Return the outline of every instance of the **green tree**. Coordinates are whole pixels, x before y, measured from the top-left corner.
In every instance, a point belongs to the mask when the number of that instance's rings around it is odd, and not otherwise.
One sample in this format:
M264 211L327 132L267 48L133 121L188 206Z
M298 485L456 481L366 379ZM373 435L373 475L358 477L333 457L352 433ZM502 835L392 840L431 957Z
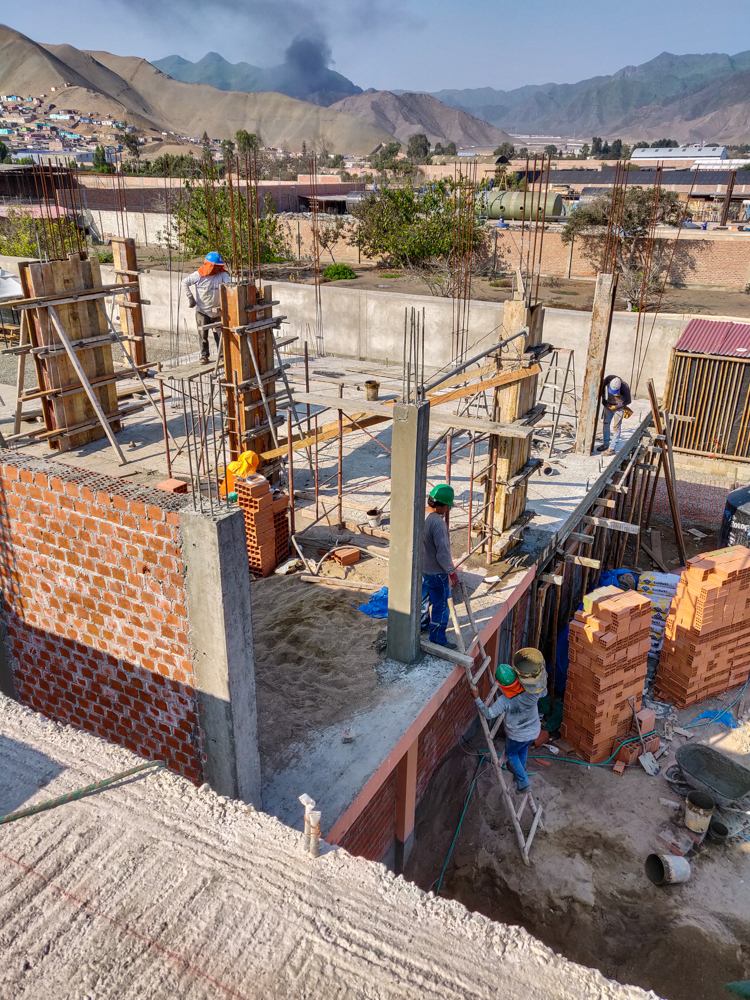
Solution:
M425 162L429 158L430 150L430 143L425 133L419 133L410 137L407 149L407 156L410 161L417 164Z
M613 140L610 146L610 154L613 159L621 159L623 155L623 144L620 138Z
M234 248L231 219L231 203L228 186L225 181L214 187L187 179L185 185L185 197L178 197L173 204L171 230L164 235L164 241L185 251L188 256L198 256L206 253L207 248L218 250L226 260L232 260ZM275 211L272 199L268 195L260 208L257 229L254 220L252 224L250 259L256 259L259 244L261 262L280 262L292 256L288 235ZM250 219L255 220L255 211L251 204ZM247 247L247 234L245 233L243 246Z
M529 151L527 147L521 147L521 148L518 152L519 159L520 158L525 158L529 155Z
M590 153L592 157L598 157L602 155L603 145L603 140L599 137L593 137L592 140Z
M30 212L10 206L7 217L0 220L0 254L18 257L39 257L40 245L43 251L50 234L43 230L41 221L32 218ZM64 217L54 226L53 236L56 254L60 252L60 238L63 243L63 255L78 249L76 226L69 218Z
M235 140L238 153L245 155L250 155L261 147L260 137L255 133L251 133L241 128L235 134ZM305 151L305 144L303 141L303 155Z
M591 148L588 143L584 143L579 154L579 158L584 160L588 158L591 152Z
M6 144L0 139L0 163L7 163L11 161L11 156L8 148Z
M648 263L653 188L632 187L627 190L622 214L620 238L617 243L616 268L620 276L618 286L630 307L639 299L644 270ZM564 225L561 235L562 242L566 244L579 237L583 240L584 254L598 270L601 265L606 241L612 196L608 193L572 213ZM660 285L672 251L671 241L656 239L648 277L648 295L652 294ZM676 192L661 190L659 197L656 222L669 225L679 225L683 209Z
M494 157L504 157L509 160L514 158L516 151L514 146L512 143L505 141L496 148L493 153Z
M141 154L141 145L139 141L140 133L136 131L132 132L125 132L122 138L123 144L132 157L136 160L136 164L139 162Z
M474 250L478 249L485 236L474 189L467 184L448 179L419 189L409 185L398 188L385 187L377 192L370 192L351 210L356 222L350 231L349 244L358 247L366 258L381 257L391 264L423 264L431 260L448 260L452 258L454 246L456 203L463 200L464 215L470 218L470 230L467 237L468 245Z
M93 169L98 173L103 173L110 174L114 172L112 164L108 161L105 149L103 145L97 145L94 152L93 159Z
M455 141L449 141L444 148L444 152L446 156L453 157L457 156L457 149Z
M228 171L232 169L234 160L235 144L232 140L228 139L221 140L221 151L225 166Z
M441 142L437 141L433 149L433 155L444 155L444 150Z
M382 172L389 170L396 172L399 168L400 164L397 158L401 148L401 144L395 141L391 141L385 145L382 149L370 157L370 162L374 168Z
M558 154L558 150L555 144L550 144L544 147L544 153L552 157L556 157Z

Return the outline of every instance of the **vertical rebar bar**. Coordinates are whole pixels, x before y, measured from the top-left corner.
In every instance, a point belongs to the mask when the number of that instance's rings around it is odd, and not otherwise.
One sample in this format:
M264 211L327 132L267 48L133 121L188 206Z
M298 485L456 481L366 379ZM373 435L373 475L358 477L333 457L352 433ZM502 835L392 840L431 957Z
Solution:
M293 459L294 455L292 433L292 414L290 406L287 411L288 462L288 480L289 502L290 530L292 536L296 534L295 521L294 477Z

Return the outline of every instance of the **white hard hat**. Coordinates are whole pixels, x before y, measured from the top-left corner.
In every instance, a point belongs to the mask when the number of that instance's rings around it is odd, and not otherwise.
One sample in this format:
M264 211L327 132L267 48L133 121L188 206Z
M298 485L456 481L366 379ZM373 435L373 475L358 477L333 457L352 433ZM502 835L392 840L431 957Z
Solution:
M609 384L609 392L612 394L616 394L621 389L622 381L619 377L615 376Z

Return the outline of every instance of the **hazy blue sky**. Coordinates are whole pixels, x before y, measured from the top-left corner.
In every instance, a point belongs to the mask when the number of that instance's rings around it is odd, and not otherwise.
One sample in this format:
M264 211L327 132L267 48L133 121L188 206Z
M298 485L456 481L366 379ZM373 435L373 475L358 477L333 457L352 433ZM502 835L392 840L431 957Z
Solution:
M736 52L750 48L750 3L732 0L628 0L617 9L602 0L536 0L531 4L502 0L261 0L28 0L0 13L0 19L37 40L154 59L175 53L194 60L214 49L232 62L242 60L265 66L279 62L286 46L298 34L316 34L327 39L333 52L334 68L364 88L400 88L430 91L451 87L492 87L507 89L531 83L572 82L647 61L665 50L678 54L694 52Z

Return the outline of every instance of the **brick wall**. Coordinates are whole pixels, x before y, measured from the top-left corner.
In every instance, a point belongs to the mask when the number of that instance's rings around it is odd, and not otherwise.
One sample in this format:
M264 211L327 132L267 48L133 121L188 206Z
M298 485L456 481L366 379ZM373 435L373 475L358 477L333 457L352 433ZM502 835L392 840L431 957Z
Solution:
M418 745L416 800L418 805L432 776L442 760L453 748L476 718L477 714L476 706L471 696L468 684L462 680L450 693L420 735Z
M17 698L43 714L87 730L151 759L163 758L169 767L199 784L203 779L202 742L190 647L179 533L179 510L185 499L49 461L6 452L0 455L0 577L7 646Z
M396 774L395 769L389 776L365 809L355 821L338 844L353 854L378 862L384 857L394 841L396 830Z

